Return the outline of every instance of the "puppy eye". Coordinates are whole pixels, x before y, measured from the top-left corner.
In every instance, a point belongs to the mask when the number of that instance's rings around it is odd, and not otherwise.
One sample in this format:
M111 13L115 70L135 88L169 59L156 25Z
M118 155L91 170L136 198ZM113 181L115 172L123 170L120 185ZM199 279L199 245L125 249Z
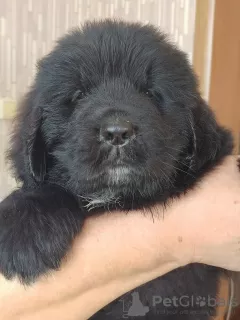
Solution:
M147 89L148 90L144 90L143 93L148 96L151 97L152 95L151 91Z
M72 103L76 102L76 101L81 99L85 97L86 94L87 93L81 90L77 90L72 97L71 103L72 101Z

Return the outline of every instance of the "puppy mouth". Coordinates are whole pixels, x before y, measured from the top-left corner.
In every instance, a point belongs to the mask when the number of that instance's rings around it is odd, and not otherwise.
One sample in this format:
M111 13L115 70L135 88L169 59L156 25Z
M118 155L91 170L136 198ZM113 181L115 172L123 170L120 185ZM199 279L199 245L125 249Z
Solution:
M130 180L133 172L133 168L122 164L123 165L116 165L111 167L107 169L107 174L109 183L111 184L115 184L128 183Z
M125 148L113 147L110 151L105 153L104 157L100 165L102 167L103 171L107 171L109 173L113 175L115 173L117 174L121 172L125 175L131 171L133 170L134 164L134 159L131 158L126 152Z
M108 186L117 187L121 185L127 187L127 185L131 185L137 177L142 174L142 170L143 171L146 164L144 160L145 160L144 154L137 150L134 145L129 143L129 145L120 147L118 146L104 146L97 155L92 165L92 170L91 175L93 179L100 180Z

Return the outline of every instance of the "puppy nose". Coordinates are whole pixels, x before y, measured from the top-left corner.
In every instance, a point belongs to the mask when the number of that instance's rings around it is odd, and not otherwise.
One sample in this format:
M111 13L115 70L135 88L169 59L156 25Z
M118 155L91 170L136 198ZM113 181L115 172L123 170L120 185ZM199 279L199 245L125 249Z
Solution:
M101 131L100 131L103 141L115 146L121 146L129 142L130 138L132 137L134 133L134 129L132 124L130 121L120 120L118 121L111 121L102 126Z

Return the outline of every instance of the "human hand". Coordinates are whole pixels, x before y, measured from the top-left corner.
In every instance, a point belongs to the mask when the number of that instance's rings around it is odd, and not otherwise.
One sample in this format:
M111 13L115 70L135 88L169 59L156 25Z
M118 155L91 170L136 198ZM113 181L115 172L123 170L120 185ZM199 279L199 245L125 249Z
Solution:
M182 264L189 262L199 262L235 271L240 271L240 175L236 157L227 157L220 166L201 180L192 192L191 190L185 197L183 197L172 205L176 206L176 210L171 209L171 213L168 217L168 226L174 229L179 236L181 244L178 245L179 253L179 260L183 259Z

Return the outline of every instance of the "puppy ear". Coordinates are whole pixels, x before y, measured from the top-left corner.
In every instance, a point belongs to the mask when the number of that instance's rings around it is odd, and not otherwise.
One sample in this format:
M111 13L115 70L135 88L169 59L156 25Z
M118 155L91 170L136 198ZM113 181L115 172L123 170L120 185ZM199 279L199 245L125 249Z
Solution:
M193 120L191 124L193 133L194 149L194 154L195 170L199 170L204 166L208 164L214 164L225 156L231 154L233 147L233 141L231 133L227 130L219 125L216 120L214 114L210 108L205 101L200 97L197 106L192 110Z
M28 138L26 142L26 151L28 155L29 164L29 168L32 175L34 179L38 182L43 182L46 174L46 158L47 156L46 147L42 132L42 114L41 109L38 105L32 111L30 116Z
M16 175L17 179L23 182L27 185L32 185L33 182L43 182L46 174L47 166L47 150L45 141L42 132L42 123L43 119L40 100L35 89L32 89L25 97L20 106L19 111L16 117L14 129L11 141L11 146L8 155Z

